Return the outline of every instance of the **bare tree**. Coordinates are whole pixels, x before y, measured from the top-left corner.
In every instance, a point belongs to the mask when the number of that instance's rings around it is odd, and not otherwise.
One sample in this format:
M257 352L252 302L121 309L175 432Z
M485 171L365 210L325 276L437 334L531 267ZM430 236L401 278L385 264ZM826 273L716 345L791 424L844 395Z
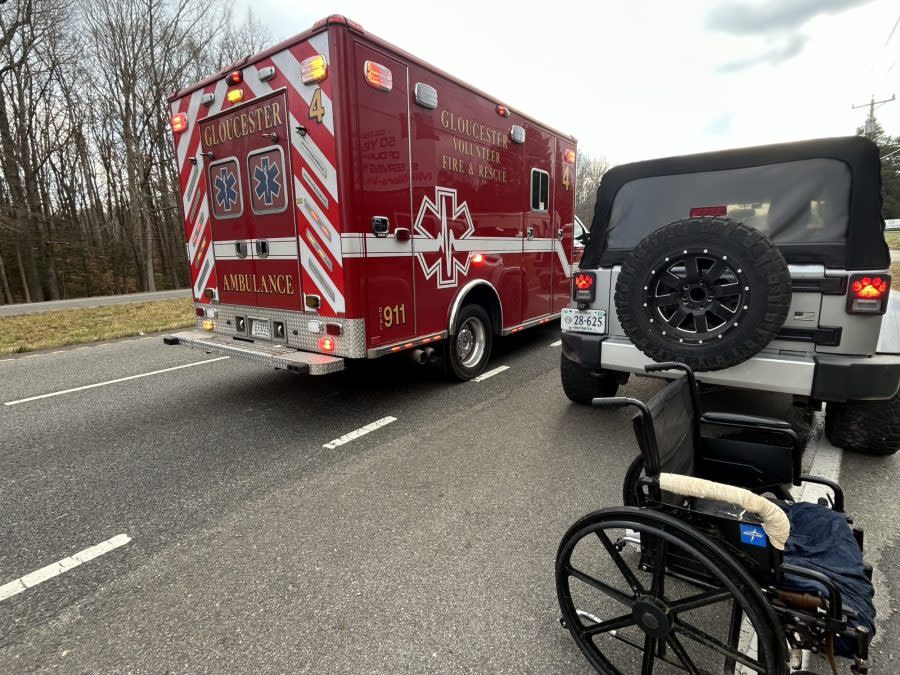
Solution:
M596 198L597 189L603 176L610 167L608 161L602 156L592 156L582 150L578 150L576 160L576 214L582 222L589 227L593 218L593 214Z

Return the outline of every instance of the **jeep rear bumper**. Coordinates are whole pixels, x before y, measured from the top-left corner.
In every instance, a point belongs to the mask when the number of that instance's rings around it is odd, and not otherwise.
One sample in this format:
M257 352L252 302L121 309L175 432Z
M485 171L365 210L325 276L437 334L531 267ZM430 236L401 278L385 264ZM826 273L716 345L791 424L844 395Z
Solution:
M802 355L763 352L748 360L725 370L697 372L696 377L701 382L731 387L808 396L816 400L838 402L850 400L887 399L895 395L900 387L900 354L879 354L869 357L857 357L828 354ZM564 332L561 337L564 356L588 369L640 373L654 361L642 353L628 340L618 340L609 336L570 332Z
M260 365L286 370L298 374L320 375L340 371L345 366L343 358L301 351L277 344L256 343L246 343L224 336L198 331L187 331L164 336L163 340L166 345L182 345L211 354L218 354L249 361Z

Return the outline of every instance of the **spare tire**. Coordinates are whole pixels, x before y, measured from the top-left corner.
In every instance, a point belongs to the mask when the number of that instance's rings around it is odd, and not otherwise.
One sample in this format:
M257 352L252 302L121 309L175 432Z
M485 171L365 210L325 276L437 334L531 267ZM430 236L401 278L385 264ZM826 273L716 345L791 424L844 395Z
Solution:
M625 258L616 284L615 303L619 321L634 345L654 361L679 361L699 371L724 369L741 363L755 355L775 337L785 321L791 301L791 277L785 260L773 243L756 229L726 218L693 218L675 221L648 235Z

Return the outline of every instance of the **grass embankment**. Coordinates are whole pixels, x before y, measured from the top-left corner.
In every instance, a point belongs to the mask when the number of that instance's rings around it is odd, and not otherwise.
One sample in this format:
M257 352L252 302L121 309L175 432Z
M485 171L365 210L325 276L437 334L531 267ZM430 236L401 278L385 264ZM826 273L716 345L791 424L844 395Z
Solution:
M136 335L145 332L156 332L194 326L195 318L191 297L177 299L48 312L0 318L0 355L31 351Z
M891 271L892 279L892 288L896 290L900 291L900 262L892 262L890 267Z
M885 231L885 239L890 249L900 250L900 231Z

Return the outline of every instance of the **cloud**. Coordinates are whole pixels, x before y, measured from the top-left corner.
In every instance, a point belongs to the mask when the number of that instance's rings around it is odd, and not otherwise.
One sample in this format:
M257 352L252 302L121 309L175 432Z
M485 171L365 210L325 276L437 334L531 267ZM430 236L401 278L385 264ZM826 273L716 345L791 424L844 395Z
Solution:
M836 14L848 9L865 4L871 0L768 0L763 3L749 2L745 0L723 0L706 14L706 27L710 30L736 35L765 35L798 29L820 14Z
M727 134L731 131L733 118L732 113L726 112L712 119L706 126L702 132L706 135L722 135Z
M800 53L808 41L808 36L798 33L771 40L768 48L760 53L750 57L726 63L716 69L718 73L727 74L738 72L763 64L776 65L792 58Z

